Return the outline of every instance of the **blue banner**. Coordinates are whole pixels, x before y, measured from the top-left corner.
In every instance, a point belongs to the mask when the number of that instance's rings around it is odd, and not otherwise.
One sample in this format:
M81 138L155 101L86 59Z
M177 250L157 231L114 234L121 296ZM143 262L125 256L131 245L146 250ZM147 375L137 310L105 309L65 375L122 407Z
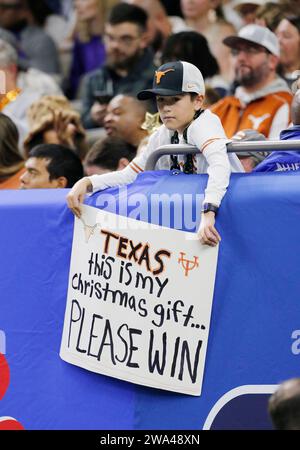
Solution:
M66 363L59 358L59 352L65 309L74 218L65 205L66 190L0 191L0 348L10 368L9 384L0 400L0 416L14 417L27 429L143 429L266 428L271 427L266 410L268 396L281 380L300 375L300 281L299 272L300 174L295 173L280 173L234 174L217 218L217 226L222 238L220 248L210 331L201 397L193 397L139 386L86 371ZM187 195L182 210L182 229L190 231L195 227L197 205L201 200L207 180L207 175L175 175L169 172L149 172L138 176L136 182L121 192L119 205L118 189L111 189L87 199L89 205L103 207L103 200L108 192L115 195L116 203L106 204L107 209L149 220L164 225L171 217L151 208L150 202L137 206L138 194L142 193L152 200L154 194ZM176 226L179 218L174 216L167 225ZM124 213L124 197L130 204ZM177 215L176 202L169 207ZM0 394L1 390L1 367L0 363Z

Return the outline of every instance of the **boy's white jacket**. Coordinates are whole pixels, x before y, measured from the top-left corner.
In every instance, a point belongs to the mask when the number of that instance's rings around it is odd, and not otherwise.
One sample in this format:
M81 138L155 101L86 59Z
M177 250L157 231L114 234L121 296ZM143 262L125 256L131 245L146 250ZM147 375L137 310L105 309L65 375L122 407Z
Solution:
M231 172L245 172L236 154L227 154L226 145L230 141L226 136L219 118L209 110L205 110L199 117L192 122L187 131L187 143L196 146L199 150L199 155L196 155L196 159L197 173L208 173L209 177L205 194L204 202L212 203L219 206L228 186ZM131 183L134 181L138 174L145 170L146 162L150 154L160 146L170 144L173 131L168 130L163 124L150 138L147 147L142 153L132 160L130 164L123 170L106 174L89 176L94 191L102 190L108 187L120 186ZM163 156L157 161L156 170L170 170L170 156ZM179 143L185 143L182 135L179 135ZM179 163L184 161L184 156L178 156Z

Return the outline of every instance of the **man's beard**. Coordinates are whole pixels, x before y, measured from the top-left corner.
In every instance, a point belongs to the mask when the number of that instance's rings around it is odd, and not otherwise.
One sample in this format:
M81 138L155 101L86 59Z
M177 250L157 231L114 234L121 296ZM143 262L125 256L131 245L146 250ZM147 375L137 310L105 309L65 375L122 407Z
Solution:
M121 59L123 60L118 60L117 56L110 57L110 55L107 55L107 62L106 64L108 68L115 70L125 70L129 72L135 65L140 58L142 51L138 50L135 54L126 58Z
M269 72L269 71L268 67L266 63L263 63L263 64L254 70L251 68L245 73L243 73L239 75L238 71L236 71L236 80L239 84L240 85L247 88L248 87L252 87L261 82L268 76Z

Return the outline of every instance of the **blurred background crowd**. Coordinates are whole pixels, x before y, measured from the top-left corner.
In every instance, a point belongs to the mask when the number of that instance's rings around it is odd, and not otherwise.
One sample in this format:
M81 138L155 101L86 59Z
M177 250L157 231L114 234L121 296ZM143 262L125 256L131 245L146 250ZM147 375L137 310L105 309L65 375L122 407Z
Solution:
M140 90L151 87L155 69L165 62L179 60L191 62L201 70L206 84L206 106L219 116L229 138L235 140L299 139L300 133L300 107L298 85L300 70L300 1L294 0L262 1L210 0L40 0L0 0L0 189L70 187L82 176L122 169L143 149L149 136L159 124L155 104L137 101L136 95ZM300 170L300 156L299 152L271 155L250 152L238 155L246 172Z

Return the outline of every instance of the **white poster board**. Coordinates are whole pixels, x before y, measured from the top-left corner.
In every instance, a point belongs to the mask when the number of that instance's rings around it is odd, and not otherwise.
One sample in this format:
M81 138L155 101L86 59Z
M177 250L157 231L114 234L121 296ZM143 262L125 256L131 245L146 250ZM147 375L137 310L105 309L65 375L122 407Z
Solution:
M218 247L202 246L198 240L190 239L191 234L168 228L146 224L136 220L122 217L84 205L82 218L75 221L68 293L60 355L63 360L91 371L143 385L193 395L200 395L204 371L218 252Z

